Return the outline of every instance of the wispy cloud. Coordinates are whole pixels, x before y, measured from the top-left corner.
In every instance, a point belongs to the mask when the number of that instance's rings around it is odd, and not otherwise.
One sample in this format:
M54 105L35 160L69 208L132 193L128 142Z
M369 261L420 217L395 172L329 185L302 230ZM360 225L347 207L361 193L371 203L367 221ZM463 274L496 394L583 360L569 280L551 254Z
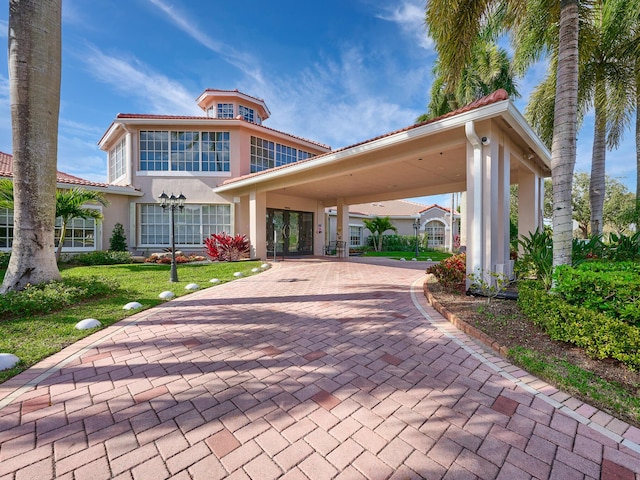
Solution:
M0 38L8 38L8 21L0 19Z
M146 112L161 114L174 114L197 115L202 114L201 110L195 105L193 93L186 90L182 84L164 75L153 70L135 58L116 57L107 55L95 47L90 47L88 51L83 57L92 75L97 79L109 85L114 89L132 99L137 99L137 103L143 105Z
M427 50L432 50L434 45L432 39L428 36L425 25L425 13L424 2L420 2L405 0L398 6L391 8L387 8L385 12L377 15L380 19L392 22L398 25L404 34L414 38L418 45Z
M264 83L263 76L259 68L255 68L256 62L249 53L239 51L230 45L215 40L197 26L198 23L196 19L190 17L173 5L169 5L163 0L148 0L155 6L161 10L167 17L172 22L182 31L190 36L204 47L221 56L223 59L260 83Z

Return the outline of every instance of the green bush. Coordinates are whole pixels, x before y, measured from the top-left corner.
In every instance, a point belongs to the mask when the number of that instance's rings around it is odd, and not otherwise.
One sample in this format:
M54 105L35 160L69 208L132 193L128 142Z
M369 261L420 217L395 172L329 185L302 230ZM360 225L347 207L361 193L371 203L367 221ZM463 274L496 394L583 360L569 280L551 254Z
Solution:
M50 313L90 298L107 296L119 288L119 284L115 280L92 277L87 278L67 279L63 281L47 283L29 287L17 293L12 291L0 296L0 319L4 319L44 313Z
M554 272L555 284L555 292L559 293L569 304L581 306L588 309L606 314L613 318L618 318L636 326L640 326L640 265L630 262L617 262L613 263L597 262L588 262L574 268L569 266L558 266Z
M120 223L116 223L112 232L112 236L109 241L110 241L110 245L109 250L111 251L122 252L127 251L126 237L124 233L124 226Z
M583 348L588 355L598 359L611 358L621 362L634 371L640 370L640 329L621 320L583 307L569 304L559 295L547 292L541 282L529 281L523 281L519 283L518 296L518 303L523 312L537 325L544 329L552 339L567 342Z
M382 248L386 251L394 251L415 252L416 244L416 239L415 235L383 235ZM418 239L420 251L425 251L423 244L422 246L423 237L419 235ZM373 236L369 236L367 239L368 246L373 246Z
M8 268L8 266L10 258L10 253L4 252L0 252L0 269L4 269Z
M96 251L75 255L69 258L65 263L72 265L80 265L85 266L102 265L125 264L132 263L132 255L127 251Z
M454 255L428 268L425 272L432 274L436 277L443 288L450 291L464 292L466 287L466 256L465 252L460 254Z

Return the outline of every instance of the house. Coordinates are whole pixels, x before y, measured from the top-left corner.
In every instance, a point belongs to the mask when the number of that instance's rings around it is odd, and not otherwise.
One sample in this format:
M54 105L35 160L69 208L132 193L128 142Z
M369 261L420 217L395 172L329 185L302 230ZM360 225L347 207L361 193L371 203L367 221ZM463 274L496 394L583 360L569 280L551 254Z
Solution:
M374 202L349 206L349 247L356 247L367 245L371 232L365 227L364 220L368 220L378 217L388 217L397 230L396 234L406 236L419 235L422 240L426 236L427 246L432 249L452 251L451 246L459 247L460 224L460 214L454 211L453 222L453 231L450 213L451 209L435 204L429 206L406 200L391 200L380 202ZM336 241L337 223L337 211L332 208L327 208L327 238L329 242ZM390 230L387 234L394 234Z
M111 202L102 227L89 225L76 237L88 239L92 228L95 241L78 241L77 248L105 248L113 225L123 223L130 251L141 255L170 246L171 214L160 205L161 194L186 196L184 208L175 214L175 244L182 250L202 251L204 239L214 232L246 234L251 242L251 257L265 259L270 252L285 255L321 255L328 240L363 242L362 219L384 212L391 213L401 233L411 234L414 222L419 216L421 232L426 232L435 246L449 247L456 236L451 226L451 208L411 205L398 199L462 192L461 208L459 234L460 245L466 248L468 273L495 271L509 272L509 184L519 184L518 215L518 235L525 235L542 226L543 178L550 175L550 154L502 89L448 114L335 150L326 145L264 126L270 115L265 101L235 90L207 89L195 100L204 113L200 116L118 114L98 143L108 158L107 184L89 182L84 186L103 190ZM10 245L10 221L5 219L5 249Z
M104 216L104 221L97 223L91 218L83 219L79 218L73 219L67 229L63 249L63 253L82 253L109 248L109 239L116 223L121 222L122 218L106 213L114 208L114 211L120 210L128 205L131 198L139 197L143 193L130 186L122 186L90 181L58 171L57 176L57 189L81 188L101 192L111 205L105 208L100 205L87 205L86 208L94 208L100 210ZM9 251L12 245L13 237L13 211L5 208L0 208L0 251ZM0 152L0 178L13 179L13 157L9 154ZM60 219L57 219L55 237L57 242L59 235Z

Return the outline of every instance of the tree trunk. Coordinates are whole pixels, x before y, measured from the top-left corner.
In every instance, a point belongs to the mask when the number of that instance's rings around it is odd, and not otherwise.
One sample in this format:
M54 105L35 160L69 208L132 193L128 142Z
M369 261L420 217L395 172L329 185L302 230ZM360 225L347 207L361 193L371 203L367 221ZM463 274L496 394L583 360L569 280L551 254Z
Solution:
M572 245L572 207L571 200L573 173L576 157L578 77L578 0L561 0L561 5L558 60L551 163L552 171L553 195L553 267L571 263Z
M636 60L636 74L635 78L636 90L636 117L635 132L636 154L636 206L635 217L637 230L640 225L638 225L638 220L640 220L640 60Z
M61 0L9 0L9 67L12 128L14 192L14 237L9 265L0 291L21 290L29 284L36 284L61 278L55 259L54 239L58 121L60 96L61 54Z
M603 209L605 193L605 170L606 148L606 114L599 100L604 97L604 85L599 75L597 75L595 89L595 106L594 137L592 151L592 161L589 192L591 235L601 234L603 227Z
M56 262L59 262L61 255L64 241L66 236L67 222L64 218L62 218L60 234L58 241L58 247L57 247L55 256Z

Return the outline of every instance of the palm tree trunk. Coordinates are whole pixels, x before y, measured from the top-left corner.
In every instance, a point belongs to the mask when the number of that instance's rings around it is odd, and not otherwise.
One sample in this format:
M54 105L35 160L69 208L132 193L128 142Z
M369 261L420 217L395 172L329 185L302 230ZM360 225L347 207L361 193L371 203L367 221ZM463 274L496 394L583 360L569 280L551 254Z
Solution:
M572 209L571 198L573 173L576 156L578 77L578 0L561 0L559 43L557 76L551 163L553 188L553 267L571 263L572 243Z
M54 256L54 236L58 121L60 93L61 57L61 0L9 0L9 67L13 154L13 169L15 196L14 211L14 237L9 265L0 292L23 289L28 284L36 284L61 278Z
M639 227L638 222L640 219L640 59L636 63L636 75L635 79L636 89L636 117L635 132L636 154L636 207L635 218L637 227Z
M56 252L55 259L56 257L56 262L59 262L61 255L62 250L64 241L66 236L66 231L67 223L68 222L63 219L62 220L60 234L58 242L58 246Z
M603 210L605 191L605 170L606 148L606 115L598 99L604 98L604 84L600 78L596 78L595 106L594 137L592 151L592 161L589 192L590 210L590 218L591 234L601 234L603 227Z

